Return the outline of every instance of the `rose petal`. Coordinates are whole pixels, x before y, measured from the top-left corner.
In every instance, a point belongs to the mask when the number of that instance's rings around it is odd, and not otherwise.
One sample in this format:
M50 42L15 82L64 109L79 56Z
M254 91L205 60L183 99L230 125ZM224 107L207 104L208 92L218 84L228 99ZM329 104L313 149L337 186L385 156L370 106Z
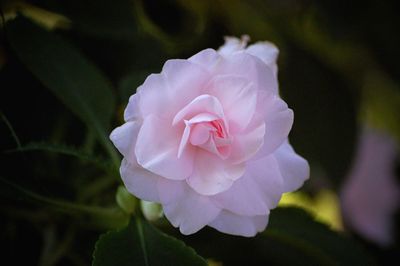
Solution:
M160 177L144 169L133 160L131 164L125 159L123 159L121 164L120 171L121 176L125 186L129 192L138 197L144 200L148 201L157 202L161 202L158 194L157 185L158 180Z
M265 122L258 117L260 116L256 114L253 120L244 132L236 133L235 138L233 138L233 142L231 146L231 154L229 159L233 164L244 162L248 160L254 156L262 147L264 143L265 133Z
M172 123L174 125L181 121L190 119L199 114L204 113L209 113L213 115L217 116L222 119L224 119L224 113L223 108L221 104L217 98L210 95L204 94L199 96L194 99L187 105L180 110L175 116Z
M241 39L234 37L228 36L224 38L226 40L225 41L224 45L219 48L218 51L221 55L226 56L228 56L235 52L243 50L246 46L250 38L246 35L243 35Z
M264 42L258 42L247 47L246 52L250 54L259 58L260 59L273 70L275 77L277 76L277 65L276 63L279 52L278 48L272 43L267 41L262 41Z
M213 49L208 48L210 49L207 49L203 50L189 58L188 61L189 61L198 65L210 72L212 72L213 71L221 56Z
M181 136L183 132L183 127L172 127L170 123L155 116L150 115L144 119L142 127L139 132L135 152L138 163L146 169L158 175L171 179L182 180L191 175L193 169L194 151L191 146L187 146L182 152L181 156L178 159L178 150Z
M208 197L200 195L193 191L185 182L179 181L161 180L158 185L158 188L160 192L161 201L163 204L163 210L167 218L175 227L179 227L181 233L186 235L194 233L201 229L211 221L214 220L221 210L214 205Z
M228 211L222 210L215 220L214 220L208 225L214 228L220 232L229 234L250 237L255 236L259 232L263 231L266 227L268 223L269 215L259 216L251 216L253 217L246 216L242 216L234 214Z
M209 80L209 74L199 66L186 60L180 60L168 60L164 65L161 74L152 74L146 79L143 85L138 88L138 93L140 96L140 109L144 117L150 114L156 115L170 120L177 112L191 101L197 96L201 94L201 91ZM166 104L172 102L175 104Z
M235 53L228 57L223 57L218 63L216 67L215 74L222 75L230 75L239 76L244 78L254 83L257 90L263 90L268 91L275 94L278 94L278 85L277 80L272 70L258 58L247 53L245 51L241 52L235 52Z
M133 120L141 120L142 118L142 117L139 106L139 94L132 94L134 95L130 96L129 101L124 112L124 120L127 122Z
M309 178L310 171L308 163L306 160L297 154L287 140L273 153L278 163L279 168L283 178L284 188L284 192L288 192L296 190L302 186L305 181Z
M247 163L245 174L239 179L234 182L230 189L214 196L213 199L220 208L228 210L236 214L248 216L261 215L265 215L269 213L269 210L277 206L283 191L283 181L277 162L273 156L269 156L259 160Z
M293 122L293 111L289 109L286 103L277 96L269 94L260 93L259 97L264 103L263 110L259 110L265 117L265 129L264 144L258 152L252 159L256 160L257 159L267 156L275 151L287 138L292 126Z
M206 91L217 98L223 107L227 119L229 124L234 123L238 129L242 129L246 128L254 114L257 98L257 90L253 83L244 78L230 75L226 75L222 76L216 76L207 86Z
M198 193L204 195L214 195L230 188L234 181L243 175L245 168L245 164L239 164L233 165L213 154L209 152L201 150L197 151L192 175L187 179L187 183Z
M110 137L111 140L115 146L119 151L127 160L131 162L136 161L136 157L134 153L137 137L139 131L141 126L141 122L137 121L130 121L116 128L111 132Z

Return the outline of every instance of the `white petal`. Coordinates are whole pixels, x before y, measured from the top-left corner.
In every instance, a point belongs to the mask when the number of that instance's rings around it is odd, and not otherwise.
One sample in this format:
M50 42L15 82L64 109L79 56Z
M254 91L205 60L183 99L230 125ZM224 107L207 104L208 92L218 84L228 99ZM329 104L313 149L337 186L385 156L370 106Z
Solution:
M155 116L151 115L144 119L143 124L139 132L135 150L136 157L139 164L146 169L158 175L171 179L182 180L191 175L193 168L194 152L193 148L189 145L183 150L181 155L178 159L178 151L180 142L184 129L183 127L173 127L170 123Z
M119 151L127 160L131 162L136 161L136 157L134 153L137 137L141 126L141 122L137 121L129 121L119 127L115 128L110 134L110 138L113 143Z
M288 141L285 141L273 154L278 162L279 168L283 178L284 188L284 192L290 192L296 190L302 186L305 181L309 178L310 171L309 166L307 161L296 153Z
M258 42L254 44L249 46L246 50L248 53L259 58L260 59L273 70L275 77L277 76L277 59L279 52L278 48L272 43L267 41L263 41L265 42Z
M234 75L242 77L248 80L253 82L257 90L261 90L268 91L274 94L278 94L278 85L277 80L272 70L258 58L249 54L245 51L241 52L239 51L227 57L222 57L215 69L215 73L221 75Z
M247 237L251 237L255 236L259 232L261 232L267 227L269 215L259 216L243 216L237 215L228 211L222 210L215 220L210 223L209 226L214 228L221 232L229 234L243 236Z
M128 191L137 197L144 200L149 201L156 202L160 202L157 186L157 182L160 177L144 169L139 165L133 161L132 163L128 163L126 159L123 159L121 164L120 171L121 176L124 183Z
M264 144L253 159L257 159L262 157L267 156L275 151L278 147L282 145L287 138L293 124L294 115L292 110L288 108L287 104L281 99L277 96L269 94L259 94L259 97L264 100L265 104L263 107L263 110L258 110L265 115L265 129Z
M233 165L226 161L211 153L206 151L198 150L196 156L195 162L193 166L193 172L191 176L187 179L187 182L191 188L192 188L200 194L205 195L214 195L230 188L234 181L243 175L245 168L245 164L239 164Z
M240 179L236 180L229 190L213 196L213 199L220 208L228 210L236 214L245 216L264 215L268 214L269 210L277 206L283 192L283 181L276 160L272 155L259 160L250 162L247 163L245 174Z
M215 206L208 197L200 195L191 189L189 187L184 181L179 181L163 180L159 182L158 188L161 194L161 199L163 206L163 210L167 218L175 227L179 227L181 233L186 235L195 233L196 232L205 226L219 214L220 209Z

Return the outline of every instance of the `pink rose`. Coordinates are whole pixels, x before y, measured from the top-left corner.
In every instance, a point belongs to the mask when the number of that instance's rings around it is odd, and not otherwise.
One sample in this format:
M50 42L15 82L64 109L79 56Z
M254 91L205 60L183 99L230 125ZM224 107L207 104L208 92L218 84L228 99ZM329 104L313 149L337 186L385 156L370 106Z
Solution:
M276 69L277 47L267 42L257 43L246 48L247 39L228 38L226 44L217 51L208 48L185 60L181 59L167 60L160 74L151 74L131 97L124 113L126 123L112 131L110 138L124 157L120 170L123 181L130 192L141 199L160 203L168 220L184 234L191 234L208 225L222 232L237 235L252 236L266 228L270 210L278 205L282 193L298 189L309 176L308 162L294 152L287 139L293 120L293 112L279 96Z
M381 131L367 127L362 130L360 141L353 167L344 184L341 193L341 200L343 216L347 226L366 238L380 245L385 246L389 245L393 242L394 232L394 215L396 211L400 206L400 186L396 181L395 169L396 165L396 157L399 153L398 149L398 145L391 135Z

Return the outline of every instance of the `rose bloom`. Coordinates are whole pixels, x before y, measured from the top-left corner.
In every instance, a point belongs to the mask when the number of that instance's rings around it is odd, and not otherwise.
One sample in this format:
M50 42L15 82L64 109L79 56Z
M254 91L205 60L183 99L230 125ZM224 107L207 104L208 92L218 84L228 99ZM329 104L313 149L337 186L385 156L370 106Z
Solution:
M278 54L277 48L269 42L260 42L247 47L247 36L241 39L227 38L225 45L218 50L206 49L187 59L167 60L160 74L151 74L130 98L124 114L125 123L112 132L110 138L124 157L120 170L124 184L132 194L144 200L160 203L168 220L184 234L192 234L207 225L225 233L246 236L252 236L265 229L271 209L277 206L282 193L298 189L309 176L308 162L294 152L287 139L293 123L293 112L279 96L278 91L276 58Z
M386 132L365 126L362 131L360 136L359 143L353 166L342 188L341 195L341 202L344 221L347 226L365 238L382 246L388 246L394 241L394 215L400 206L400 185L396 179L396 159L399 154L398 145L393 137Z

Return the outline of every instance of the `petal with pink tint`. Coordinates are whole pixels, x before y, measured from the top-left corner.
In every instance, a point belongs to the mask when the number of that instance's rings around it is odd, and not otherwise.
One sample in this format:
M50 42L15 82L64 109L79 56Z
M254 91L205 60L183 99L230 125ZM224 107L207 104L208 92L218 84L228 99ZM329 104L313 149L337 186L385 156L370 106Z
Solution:
M251 216L256 215L265 215L269 213L269 209L276 207L283 191L283 180L279 170L278 164L273 156L269 156L259 160L247 163L245 174L239 179L234 182L230 189L214 196L213 198L217 206L239 215Z
M223 108L221 104L217 98L210 95L204 94L199 96L194 99L188 104L181 109L175 116L172 123L174 125L181 121L185 120L189 120L199 114L209 113L218 117L222 119L224 118L224 113ZM201 122L200 120L195 122Z
M160 202L157 187L157 182L161 177L157 176L143 168L134 161L130 163L125 159L123 159L121 164L120 171L121 176L124 183L128 191L137 197L147 201Z
M115 146L119 151L127 160L131 162L136 161L136 157L134 153L135 151L135 147L138 134L141 127L141 122L137 121L130 121L114 129L110 135L111 140Z
M228 75L239 76L244 78L254 83L257 90L263 90L268 91L275 94L278 94L278 85L277 80L271 68L264 64L261 60L256 57L249 54L243 51L244 52L237 52L228 57L223 57L218 64L215 71L215 74L220 75Z
M178 159L178 152L180 141L184 128L182 127L172 127L169 121L164 120L152 115L150 115L144 119L142 127L139 132L135 150L136 157L139 164L146 169L158 175L171 179L182 180L191 175L193 170L194 152L193 148L189 146L186 147Z
M276 159L278 163L281 174L283 178L283 182L284 192L294 191L301 187L305 181L309 178L310 171L308 163L306 160L297 154L287 140L272 154Z
M245 168L245 163L233 165L226 161L211 153L207 151L201 150L197 150L195 162L193 166L193 172L187 180L187 182L191 188L192 188L198 193L204 195L214 195L230 188L234 181L243 175Z
M235 37L227 36L223 39L225 39L225 41L224 45L219 48L218 51L221 55L226 56L228 56L235 52L243 50L246 46L250 38L246 35L242 35L241 39Z
M263 147L266 130L265 129L266 127L264 122L257 113L249 125L243 132L236 133L231 146L231 154L229 160L233 163L239 163L244 162L248 160L254 156Z
M293 124L294 115L292 110L288 108L287 104L277 96L269 94L260 93L259 98L264 101L264 106L260 107L264 110L258 110L265 118L265 129L264 144L257 154L253 159L257 159L262 157L267 156L273 152L281 145L282 145L287 138Z
M265 41L263 42L258 42L247 47L246 52L261 59L262 61L272 69L275 76L277 75L277 64L276 64L279 51L277 47L273 44L271 42Z
M158 185L158 188L160 192L161 201L163 205L163 210L167 218L175 227L179 227L181 233L186 235L195 233L217 217L221 210L215 206L209 198L201 195L193 191L185 182L181 181L161 180Z
M257 98L257 90L253 83L243 77L228 75L216 76L207 86L206 91L210 94L216 97L220 101L223 108L229 124L234 123L236 127L242 129L246 128L254 114Z
M209 48L199 52L188 59L188 61L189 61L198 65L210 72L212 72L213 71L221 56L213 49Z
M263 231L267 227L269 215L257 216L253 216L251 217L247 216L243 216L237 215L228 211L222 210L215 220L214 220L208 225L223 233L242 236L250 237L254 236L259 232Z
M134 95L130 96L129 101L124 112L124 120L127 122L133 120L141 120L142 118L139 106L139 100L140 102L139 95L140 94L132 94Z

